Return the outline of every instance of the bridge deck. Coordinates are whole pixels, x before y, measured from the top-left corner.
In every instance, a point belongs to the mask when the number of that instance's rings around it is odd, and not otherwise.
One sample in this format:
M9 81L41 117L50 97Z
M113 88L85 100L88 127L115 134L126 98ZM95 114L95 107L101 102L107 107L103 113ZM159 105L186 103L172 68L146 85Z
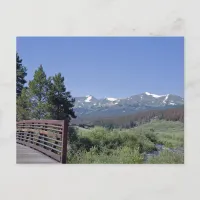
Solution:
M33 149L17 143L16 160L17 164L52 164L50 163L56 164L60 163L56 161L47 156L40 152L37 152L39 151Z

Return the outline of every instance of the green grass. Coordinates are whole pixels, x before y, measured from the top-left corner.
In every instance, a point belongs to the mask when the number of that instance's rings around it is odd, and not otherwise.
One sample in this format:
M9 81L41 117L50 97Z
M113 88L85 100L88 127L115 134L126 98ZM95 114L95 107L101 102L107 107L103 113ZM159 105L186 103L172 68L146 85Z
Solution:
M99 150L97 148L93 147L89 150L91 151L82 151L76 154L70 159L71 163L93 164L125 164L142 163L144 158L143 157L139 152L138 149L134 149L134 150L128 147L118 148L115 150L103 149L100 153Z
M184 164L184 154L180 153L171 152L167 150L162 151L159 155L160 156L155 156L149 159L148 162L150 164Z
M184 124L180 122L161 121L152 121L152 122L141 126L140 129L141 129L145 132L148 132L148 130L152 129L154 130L152 135L156 136L157 143L165 145L167 147L171 148L184 147Z
M100 164L137 164L144 163L144 154L157 150L155 144L162 144L166 146L164 147L175 148L184 147L184 127L183 123L179 122L161 121L153 121L149 123L142 125L136 128L130 129L119 129L109 130L105 128L100 127L96 127L91 129L71 129L69 136L69 144L70 148L68 151L68 159L69 163L78 163L87 164L91 163ZM148 160L149 163L183 163L183 155L175 153L163 151L160 155L155 157Z

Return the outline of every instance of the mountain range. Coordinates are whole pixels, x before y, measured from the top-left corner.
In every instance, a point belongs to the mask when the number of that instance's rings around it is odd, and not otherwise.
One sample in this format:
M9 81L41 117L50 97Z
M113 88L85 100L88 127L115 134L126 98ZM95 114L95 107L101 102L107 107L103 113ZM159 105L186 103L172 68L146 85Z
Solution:
M133 113L140 111L156 109L163 109L181 106L184 105L184 98L180 97L181 96L171 94L161 95L154 94L147 92L145 92L140 94L129 96L131 97L123 98L114 98L110 97L106 98L98 99L91 95L88 95L84 97L75 97L75 105L74 109L77 116L78 117L107 117L114 116L125 115Z

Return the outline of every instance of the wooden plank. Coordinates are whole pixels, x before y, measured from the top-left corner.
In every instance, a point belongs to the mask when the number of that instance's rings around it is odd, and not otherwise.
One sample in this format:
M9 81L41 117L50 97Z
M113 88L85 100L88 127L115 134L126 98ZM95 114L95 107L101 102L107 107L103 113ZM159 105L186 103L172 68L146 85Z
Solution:
M24 120L16 123L19 124L31 124L29 123L33 124L31 123L38 124L44 124L45 123L55 125L62 125L63 124L63 120Z
M51 142L47 141L49 140L43 140L45 139L49 139L44 137L42 138L44 139L40 139L35 137L30 137L32 138L28 137L31 139L25 139L31 142L35 142L37 139L38 140L42 141L42 142L37 142L39 144L43 145L43 142L42 144L43 141L45 145L49 144L53 146L55 146L61 148L62 148L62 146L57 144L55 144ZM21 140L21 138L24 139L20 136L17 136L17 139ZM56 140L56 142L60 142L61 144L61 141ZM36 140L32 140L35 139L36 139Z
M36 138L32 138L36 140L32 140L31 138L29 139L28 138L26 139L23 138L18 136L16 139L18 140L16 141L23 141L27 142L30 141L31 144L36 144L36 143L42 146L48 147L55 150L55 151L59 151L59 152L61 151L55 148L58 147L58 148L62 148L62 146L57 144L52 143L47 141L45 141L45 143L49 143L48 144L44 144L44 141L44 140ZM51 146L47 145L50 144L53 145ZM38 141L42 141L43 142L38 142ZM55 146L55 147L51 147L54 146Z
M62 129L60 128L58 129L48 128L36 126L19 126L18 125L17 130L20 130L18 131L25 129L30 130L28 129L33 130L46 130L44 131L48 130L52 132L55 132L62 133Z
M42 128L46 127L55 128L57 131L58 129L62 130L62 126L59 125L55 126L57 125L43 124L18 124L17 127L19 128L23 127L21 128L26 127L30 127L32 128L35 127L33 128L38 127Z
M44 156L46 155L50 157L59 162L60 162L61 156L52 152L49 150L42 148L44 147L37 146L33 144L27 142L21 141L16 141L20 144L25 145L28 147L30 147L36 150L40 151L40 152L45 154Z
M16 160L17 164L58 164L60 163L43 154L31 148L27 147L23 145L17 144Z
M27 141L31 141L29 140L19 140L17 137L17 142L21 144L23 144L27 146L28 144L26 143L29 143L31 146L30 147L37 149L38 147L43 146L44 148L44 146L52 150L52 149L56 152L60 153L62 152L58 149L54 148L51 146L45 145L45 144L34 141L34 143L30 143ZM39 145L34 145L37 144Z
M47 135L51 137L56 137L61 138L61 134L55 133L50 132L42 130L28 129L18 129L17 131L31 132L41 134Z
M31 134L31 137L35 138L37 138L32 136L38 136L37 133L33 133L21 132L17 132L17 137L22 137L23 136L24 138L24 134ZM61 140L56 140L55 137L49 137L46 135L40 135L40 137L42 137L52 141L55 141L59 143L62 143ZM61 137L62 136L58 137L61 138Z

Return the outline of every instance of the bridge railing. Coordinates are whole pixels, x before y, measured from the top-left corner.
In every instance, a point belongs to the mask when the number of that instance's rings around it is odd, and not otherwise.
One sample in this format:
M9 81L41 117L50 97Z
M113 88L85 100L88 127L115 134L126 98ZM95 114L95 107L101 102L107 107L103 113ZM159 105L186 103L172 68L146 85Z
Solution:
M41 152L54 159L58 161L58 162L65 163L67 162L67 140L68 126L68 122L65 120L27 120L23 121L17 122L17 130L16 139L17 143L28 146Z

